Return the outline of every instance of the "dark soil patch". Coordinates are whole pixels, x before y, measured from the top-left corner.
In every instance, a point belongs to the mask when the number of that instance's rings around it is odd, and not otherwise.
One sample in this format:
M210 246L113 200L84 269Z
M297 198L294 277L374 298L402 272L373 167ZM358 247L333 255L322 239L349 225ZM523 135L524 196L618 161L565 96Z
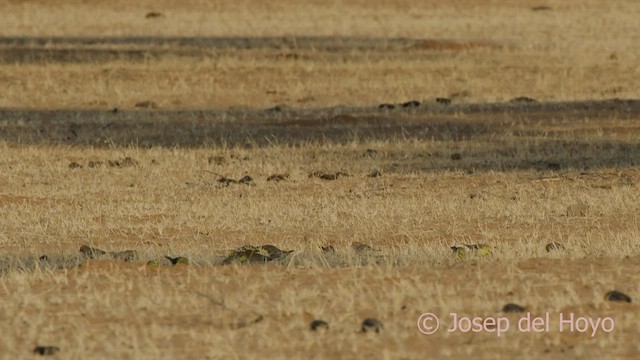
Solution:
M378 141L410 140L439 141L471 141L489 136L540 137L540 148L549 154L568 153L568 158L531 159L521 156L516 157L511 145L494 142L487 151L493 153L488 158L498 158L496 164L467 162L452 163L443 169L465 169L483 170L528 169L544 170L551 163L562 164L561 168L588 168L637 166L637 143L578 139L572 140L565 135L575 134L578 122L588 121L598 126L582 128L580 136L601 132L613 133L635 131L637 126L634 121L640 116L640 100L615 100L557 103L539 103L455 104L445 106L435 103L425 104L399 116L393 112L381 112L375 107L338 107L308 110L286 109L276 117L265 117L263 110L240 109L220 110L178 110L142 109L113 113L109 110L38 110L0 109L0 141L19 144L69 145L102 147L136 145L142 148L160 146L198 147L216 145L232 147L245 145L249 141L253 147L271 146L275 143L294 147L326 143L350 143L355 140ZM428 162L415 160L413 164L404 164L416 170L429 169ZM106 165L122 167L128 163L113 159ZM73 124L73 131L83 136L69 137L69 128ZM99 161L92 160L88 167L101 165ZM212 163L222 163L221 159L211 158ZM479 153L472 158L482 158L487 154ZM384 169L391 169L388 164L379 164ZM592 153L591 157L580 156L585 152ZM374 156L376 152L370 151L365 156ZM592 148L604 150L593 154ZM611 119L616 119L616 124L610 124Z
M394 54L406 56L406 51L463 51L476 48L501 48L499 44L472 42L459 42L440 39L382 38L328 36L238 37L130 37L0 37L0 63L100 63L112 61L146 61L169 57L185 57L200 58L213 57L222 53L252 50L273 50L268 56L294 60L331 55L352 58L371 58L376 56L388 58ZM155 10L144 15L146 20L161 20L165 15Z

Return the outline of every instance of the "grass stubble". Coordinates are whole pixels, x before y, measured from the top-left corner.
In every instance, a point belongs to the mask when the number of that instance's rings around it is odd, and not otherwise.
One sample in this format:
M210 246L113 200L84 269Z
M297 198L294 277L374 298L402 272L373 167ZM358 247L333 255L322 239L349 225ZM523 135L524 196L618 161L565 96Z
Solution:
M184 358L327 357L421 358L425 356L491 358L568 358L600 357L632 358L638 351L637 305L606 301L603 295L614 288L636 298L640 257L638 220L637 115L621 118L615 115L578 119L569 114L550 121L506 124L494 133L471 135L461 139L402 137L297 143L278 142L265 146L217 145L190 147L78 146L53 143L2 142L1 207L0 346L4 357L27 358L36 345L57 345L63 358ZM1 101L2 107L40 109L130 109L136 101L153 100L162 108L288 107L312 109L340 104L363 105L464 94L454 102L504 101L522 94L543 100L579 100L637 96L637 50L622 36L638 6L632 3L595 1L575 7L557 2L545 16L515 1L489 7L470 1L433 7L433 14L458 16L447 21L429 21L419 7L364 6L350 3L305 12L313 21L294 20L300 6L285 7L288 22L276 17L248 23L255 15L222 6L216 9L227 16L224 25L201 20L196 34L180 26L180 21L201 10L196 2L179 9L160 2L159 8L100 5L103 16L89 24L82 15L46 34L46 22L97 10L71 2L60 12L39 3L6 5L4 36L41 36L102 35L266 36L297 35L388 36L496 43L500 46L417 50L391 55L375 49L367 55L303 50L295 56L274 56L275 49L226 50L195 58L170 57L141 62L127 61L16 64L9 61L0 65L0 81L7 90ZM284 262L261 265L220 265L230 249L246 245L272 244L293 251ZM506 316L512 320L510 331L498 338L495 333L447 333L450 312L463 316ZM614 333L558 332L558 314L615 319ZM522 333L513 328L521 315L501 312L507 302L522 305L535 316L551 315L550 332ZM81 244L110 251L137 250L137 261L77 260ZM460 258L449 249L452 245L481 243L494 248L489 256ZM440 315L442 329L431 337L420 334L415 323L424 311ZM146 262L166 256L189 258L189 265L149 266ZM603 9L616 16L617 22L576 22L579 16L597 17ZM384 325L380 333L360 331L364 318L378 318ZM531 32L541 23L563 31L563 36ZM233 179L252 176L251 184L220 183L218 174ZM309 175L316 171L348 174L332 181ZM319 318L329 323L327 331L310 331L309 324ZM153 9L165 16L146 21L143 15ZM273 174L288 174L281 182L266 181ZM372 250L355 251L353 243L367 244ZM463 26L465 19L481 30L474 33ZM17 15L32 10L36 23ZM469 11L494 12L486 17L475 16ZM367 177L377 168L382 176ZM561 244L547 252L548 243ZM332 20L338 13L345 21Z

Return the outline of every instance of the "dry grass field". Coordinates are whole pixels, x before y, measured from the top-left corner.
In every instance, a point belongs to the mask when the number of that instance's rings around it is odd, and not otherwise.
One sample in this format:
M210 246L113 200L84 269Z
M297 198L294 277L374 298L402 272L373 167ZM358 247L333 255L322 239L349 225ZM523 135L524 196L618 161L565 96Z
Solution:
M637 358L640 237L640 95L639 3L632 1L482 1L237 1L24 1L0 1L0 221L0 358L34 358L36 346L55 346L51 358L70 359L367 358L396 359L447 358L500 359ZM428 336L419 331L427 312L440 317L440 329ZM467 330L463 318L497 319L509 329L487 322ZM548 326L525 332L527 317L541 317ZM380 331L363 331L362 322L369 317L381 321ZM629 295L631 302L606 299L612 289ZM329 329L310 330L312 320L326 320ZM271 252L271 244L289 253Z

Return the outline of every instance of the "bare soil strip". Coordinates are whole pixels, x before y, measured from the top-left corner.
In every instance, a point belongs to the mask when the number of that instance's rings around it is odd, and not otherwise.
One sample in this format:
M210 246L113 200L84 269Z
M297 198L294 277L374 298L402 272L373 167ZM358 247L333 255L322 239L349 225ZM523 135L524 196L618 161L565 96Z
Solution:
M635 164L636 160L627 155L636 149L638 144L605 139L586 141L585 137L606 131L619 132L638 131L636 120L640 115L640 100L608 100L558 103L496 104L462 104L456 105L424 104L417 108L388 110L380 110L375 107L337 107L311 110L283 108L268 109L190 110L139 109L131 110L48 110L0 109L0 140L10 143L87 146L135 145L141 147L169 146L194 147L202 146L261 147L277 144L292 146L328 143L348 143L352 141L389 141L401 139L456 141L460 142L496 139L502 135L526 140L541 136L540 145L549 151L570 148L576 153L599 146L616 150L603 152L595 158L573 157L568 165L577 167L624 166ZM506 162L500 165L503 169L537 167L537 160L510 161L503 157ZM486 151L508 155L513 143L495 141L489 143ZM467 164L477 169L490 169L492 165ZM609 123L612 118L618 123Z
M134 62L156 60L166 57L185 57L198 58L219 56L223 53L235 52L245 50L265 50L290 51L281 55L291 59L310 58L321 58L326 53L343 58L373 58L377 52L379 57L388 59L400 56L407 57L408 52L443 51L460 51L478 48L499 48L498 43L435 39L344 37L314 36L302 36L300 37L47 37L0 37L0 64L75 63L101 63L113 61L130 61Z
M446 44L456 44L460 42L441 40L429 40L405 38L388 38L337 36L303 36L227 37L175 37L126 36L122 37L0 37L0 46L30 46L34 47L53 46L95 46L108 45L131 46L192 46L218 48L253 49L262 48L270 48L274 49L291 48L337 51L377 49L382 48L405 48L413 46L424 46L432 43L434 47L446 47Z

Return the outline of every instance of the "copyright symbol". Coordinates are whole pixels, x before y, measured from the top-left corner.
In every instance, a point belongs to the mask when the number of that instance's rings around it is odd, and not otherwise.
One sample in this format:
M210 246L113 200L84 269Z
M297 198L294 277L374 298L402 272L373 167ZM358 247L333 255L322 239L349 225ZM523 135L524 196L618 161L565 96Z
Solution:
M423 313L418 319L417 325L420 332L426 335L430 335L434 333L438 330L439 326L439 319L434 314L430 313Z

